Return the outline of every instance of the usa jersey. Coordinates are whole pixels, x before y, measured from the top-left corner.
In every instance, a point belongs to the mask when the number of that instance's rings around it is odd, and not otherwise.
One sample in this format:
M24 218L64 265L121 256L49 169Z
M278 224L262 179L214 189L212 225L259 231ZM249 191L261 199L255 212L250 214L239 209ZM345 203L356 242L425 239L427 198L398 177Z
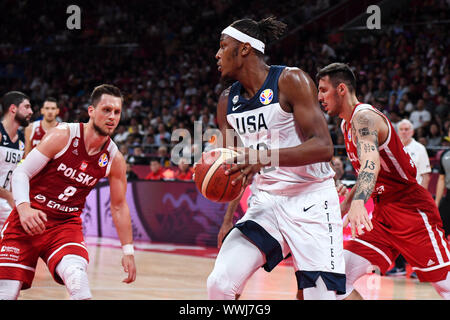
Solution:
M0 147L0 187L5 189L11 192L11 187L10 185L12 173L13 171L21 160L23 156L25 147L24 140L24 134L20 131L17 132L19 138L14 142L12 142L5 129L2 123L0 121L0 132L1 136ZM0 227L11 211L12 209L6 199L0 198Z
M382 116L388 125L388 136L385 142L379 147L380 161L380 169L372 197L379 195L394 197L400 190L404 189L407 185L417 184L416 177L416 168L413 161L406 150L391 123L386 116L369 104L358 104L353 111L351 119L353 119L354 115L361 110L370 110ZM341 128L345 138L345 144L348 156L355 170L359 173L360 167L360 163L357 156L357 148L352 136L351 120L348 124L344 119L341 124Z
M21 160L23 155L25 146L24 141L24 134L20 131L17 132L19 138L14 142L12 142L5 129L2 123L0 121L0 134L2 135L0 145L0 157L1 161L0 170L0 187L1 187L10 191L10 181L12 172Z
M42 124L42 120L37 120L32 123L32 130L30 136L31 147L34 148L41 140L45 134L47 132L43 129Z
M301 135L301 131L292 113L285 112L281 107L279 101L278 79L286 66L271 66L265 82L256 94L251 99L246 99L241 95L242 87L241 83L235 82L230 89L227 110L227 120L230 125L237 133L245 147L257 149L274 149L294 147L302 144L305 140ZM255 176L255 188L276 194L296 194L300 191L315 191L333 185L334 172L327 162L323 162L297 167L275 167L265 168Z
M57 219L68 217L80 216L85 204L86 198L92 189L100 179L108 175L112 161L118 149L114 142L109 138L100 152L94 155L88 155L86 149L84 142L84 136L83 123L66 123L59 126L67 126L70 130L70 137L65 147L52 159L47 164L38 174L31 179L30 184L30 201L32 207L41 210L46 213L49 217Z

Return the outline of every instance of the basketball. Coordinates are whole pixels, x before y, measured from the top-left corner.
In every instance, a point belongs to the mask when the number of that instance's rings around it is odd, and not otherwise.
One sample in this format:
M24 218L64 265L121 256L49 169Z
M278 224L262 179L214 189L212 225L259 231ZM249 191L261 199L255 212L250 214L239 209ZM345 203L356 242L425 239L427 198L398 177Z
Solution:
M194 179L196 186L205 198L215 202L228 202L237 198L240 194L242 190L242 180L233 186L230 182L239 176L241 172L237 172L231 175L225 175L225 171L230 168L234 164L225 164L226 160L237 156L237 152L224 148L217 148L203 153L201 158L194 167Z

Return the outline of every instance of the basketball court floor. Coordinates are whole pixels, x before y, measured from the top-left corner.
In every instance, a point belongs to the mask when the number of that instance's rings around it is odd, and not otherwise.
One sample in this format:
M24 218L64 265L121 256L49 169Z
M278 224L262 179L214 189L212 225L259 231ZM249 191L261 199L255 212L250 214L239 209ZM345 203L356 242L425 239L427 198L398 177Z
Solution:
M120 243L116 240L108 239L86 238L90 259L88 271L93 300L207 300L206 283L207 277L213 268L217 249L198 246L187 246L167 244L135 243L135 257L137 268L137 280L131 284L121 283L125 276L121 263L121 254ZM441 299L429 283L421 283L416 279L386 277L373 274L359 279L355 286L366 300L424 300ZM248 282L240 300L291 300L295 299L297 287L293 270L288 260L277 267L270 274L261 269L256 272ZM40 260L38 264L32 288L20 292L19 299L28 300L55 300L68 299L68 295L64 286L56 284L51 277L45 264Z

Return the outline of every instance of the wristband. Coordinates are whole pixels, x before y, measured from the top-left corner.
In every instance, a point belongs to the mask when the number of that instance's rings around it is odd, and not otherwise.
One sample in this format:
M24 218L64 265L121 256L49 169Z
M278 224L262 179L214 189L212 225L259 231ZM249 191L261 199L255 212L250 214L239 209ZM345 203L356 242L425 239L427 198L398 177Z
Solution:
M127 244L122 246L123 254L126 255L134 255L134 248L133 244Z

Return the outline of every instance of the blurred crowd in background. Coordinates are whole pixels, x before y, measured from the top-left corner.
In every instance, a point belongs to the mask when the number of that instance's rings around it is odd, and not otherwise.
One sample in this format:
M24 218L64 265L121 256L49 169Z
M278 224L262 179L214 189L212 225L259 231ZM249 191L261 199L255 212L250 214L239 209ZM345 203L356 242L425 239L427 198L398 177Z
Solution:
M172 140L172 131L183 128L194 134L194 122L199 121L202 131L217 127L215 110L219 94L230 84L220 80L215 58L221 30L234 21L246 17L258 20L271 14L288 24L287 37L268 46L267 63L296 66L307 72L313 79L320 68L332 62L345 62L351 65L357 77L357 90L359 100L373 105L386 114L394 124L407 117L413 124L415 131L414 138L425 146L432 160L446 143L450 125L449 104L450 96L450 72L449 29L447 23L439 23L450 19L450 1L410 1L409 5L383 19L382 30L359 30L327 31L319 28L305 32L294 30L343 1L264 1L211 0L166 2L154 1L80 1L79 5L82 9L82 30L68 30L66 26L66 1L1 1L0 9L15 18L3 20L0 32L0 93L18 89L29 95L35 111L33 119L39 119L39 110L44 99L51 96L58 100L60 121L75 122L88 122L89 96L93 88L102 83L114 84L122 90L124 99L121 121L113 137L129 164L129 179L139 178L132 170L133 165L145 165L149 169L145 179L192 180L192 164L184 162L176 165L170 159L171 148L178 142ZM338 119L326 116L337 156L341 156L346 170L351 170L345 155L344 142Z

